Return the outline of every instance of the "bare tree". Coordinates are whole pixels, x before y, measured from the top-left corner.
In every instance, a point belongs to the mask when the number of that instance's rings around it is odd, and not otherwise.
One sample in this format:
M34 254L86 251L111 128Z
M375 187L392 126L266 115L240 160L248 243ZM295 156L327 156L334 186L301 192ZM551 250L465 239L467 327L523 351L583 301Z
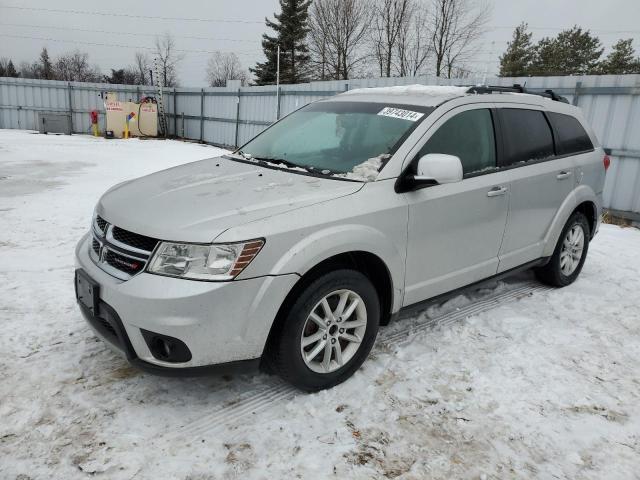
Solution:
M310 65L311 65L312 74L316 79L324 81L332 79L334 77L329 73L328 58L328 46L327 37L322 29L316 25L315 28L312 24L314 18L310 18L310 23L309 40L308 42L311 55Z
M136 52L134 58L134 66L130 69L135 70L136 74L136 80L138 84L143 85L151 84L149 76L150 64L148 53L142 52Z
M88 53L75 50L75 51L59 56L55 63L55 78L60 80L86 82L98 82L102 79L98 66L90 66Z
M155 42L155 54L159 64L160 74L161 78L157 80L162 82L164 86L172 87L177 86L178 82L177 73L177 67L179 62L185 57L177 52L174 38L168 32L160 37L156 37Z
M31 63L24 61L20 63L19 70L21 78L28 78L35 79L40 78L40 66L38 62L33 62Z
M414 6L413 0L376 0L373 6L372 28L371 30L373 49L374 55L378 63L380 76L390 77L400 35L405 31Z
M435 72L437 76L445 75L450 78L457 64L465 60L472 52L473 44L484 32L484 28L489 18L491 8L485 3L478 3L474 0L432 0L432 9L430 13L431 26L430 26L432 47L435 58Z
M409 19L404 24L399 34L397 43L396 70L399 76L416 76L423 70L432 53L431 41L431 37L429 32L425 26L427 22L428 13L422 2L415 2L409 14Z
M206 80L211 87L222 87L226 86L228 80L240 80L243 86L247 80L247 74L244 70L236 54L234 53L227 53L216 51L208 60L206 76Z
M371 10L366 0L315 0L310 9L310 46L316 66L323 72L322 76L335 79L349 79L355 68L365 60L366 56L362 48L367 36L371 14Z

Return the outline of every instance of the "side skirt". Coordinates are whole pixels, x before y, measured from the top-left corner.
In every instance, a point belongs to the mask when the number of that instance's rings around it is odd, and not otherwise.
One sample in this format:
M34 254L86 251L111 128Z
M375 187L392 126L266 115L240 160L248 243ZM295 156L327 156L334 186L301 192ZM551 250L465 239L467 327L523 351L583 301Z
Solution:
M544 257L537 260L532 261L478 281L439 295L403 307L397 312L392 315L389 323L411 311L424 309L433 304L440 303L484 284L512 276L517 273L536 267L544 266L549 262L551 257Z

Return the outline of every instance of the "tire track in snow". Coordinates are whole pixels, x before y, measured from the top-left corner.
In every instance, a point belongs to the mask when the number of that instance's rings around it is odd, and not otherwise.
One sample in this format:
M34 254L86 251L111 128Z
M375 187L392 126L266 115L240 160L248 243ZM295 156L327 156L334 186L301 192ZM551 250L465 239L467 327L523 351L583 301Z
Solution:
M172 433L160 437L166 440L173 441L178 438L186 437L191 439L215 432L233 425L241 419L265 410L279 402L289 400L298 394L302 394L299 390L276 377L272 376L265 379L266 388L258 388L234 402L220 405L214 411L186 424ZM414 336L437 326L447 326L461 321L471 316L485 312L507 303L531 296L537 292L552 290L553 289L533 281L529 281L509 290L472 302L467 305L426 320L386 334L383 329L374 347L400 345L411 340ZM408 318L421 315L427 309L423 307L410 308L406 313L401 315L401 321Z
M506 303L533 295L535 292L552 290L552 288L535 282L529 282L517 287L489 297L475 301L465 306L432 318L388 335L382 335L378 342L383 344L390 345L401 344L410 339L415 334L432 329L437 326L445 326L453 324L469 317L492 309ZM406 315L402 315L399 321L410 317L419 315L424 309L417 308L409 310Z

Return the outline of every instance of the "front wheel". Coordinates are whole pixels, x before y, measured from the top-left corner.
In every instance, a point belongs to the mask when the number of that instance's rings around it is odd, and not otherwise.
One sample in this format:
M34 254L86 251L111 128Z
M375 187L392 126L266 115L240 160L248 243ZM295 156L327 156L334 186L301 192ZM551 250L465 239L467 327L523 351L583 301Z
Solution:
M590 229L588 221L584 214L580 212L575 212L567 222L561 234L553 254L547 265L536 269L536 275L543 282L556 287L562 287L573 283L576 279L581 271L588 252L590 233Z
M335 386L350 377L361 365L368 355L376 339L380 316L379 299L375 288L367 277L358 271L341 269L323 275L312 282L304 289L287 313L278 337L270 347L269 362L274 371L290 383L306 391L317 391Z

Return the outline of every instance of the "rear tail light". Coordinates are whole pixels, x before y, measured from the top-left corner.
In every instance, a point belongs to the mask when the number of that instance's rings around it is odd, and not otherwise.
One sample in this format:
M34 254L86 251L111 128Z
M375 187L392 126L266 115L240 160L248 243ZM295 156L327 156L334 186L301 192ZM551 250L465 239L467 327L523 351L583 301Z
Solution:
M603 158L603 163L605 171L607 171L610 166L611 162L609 155L605 154Z

